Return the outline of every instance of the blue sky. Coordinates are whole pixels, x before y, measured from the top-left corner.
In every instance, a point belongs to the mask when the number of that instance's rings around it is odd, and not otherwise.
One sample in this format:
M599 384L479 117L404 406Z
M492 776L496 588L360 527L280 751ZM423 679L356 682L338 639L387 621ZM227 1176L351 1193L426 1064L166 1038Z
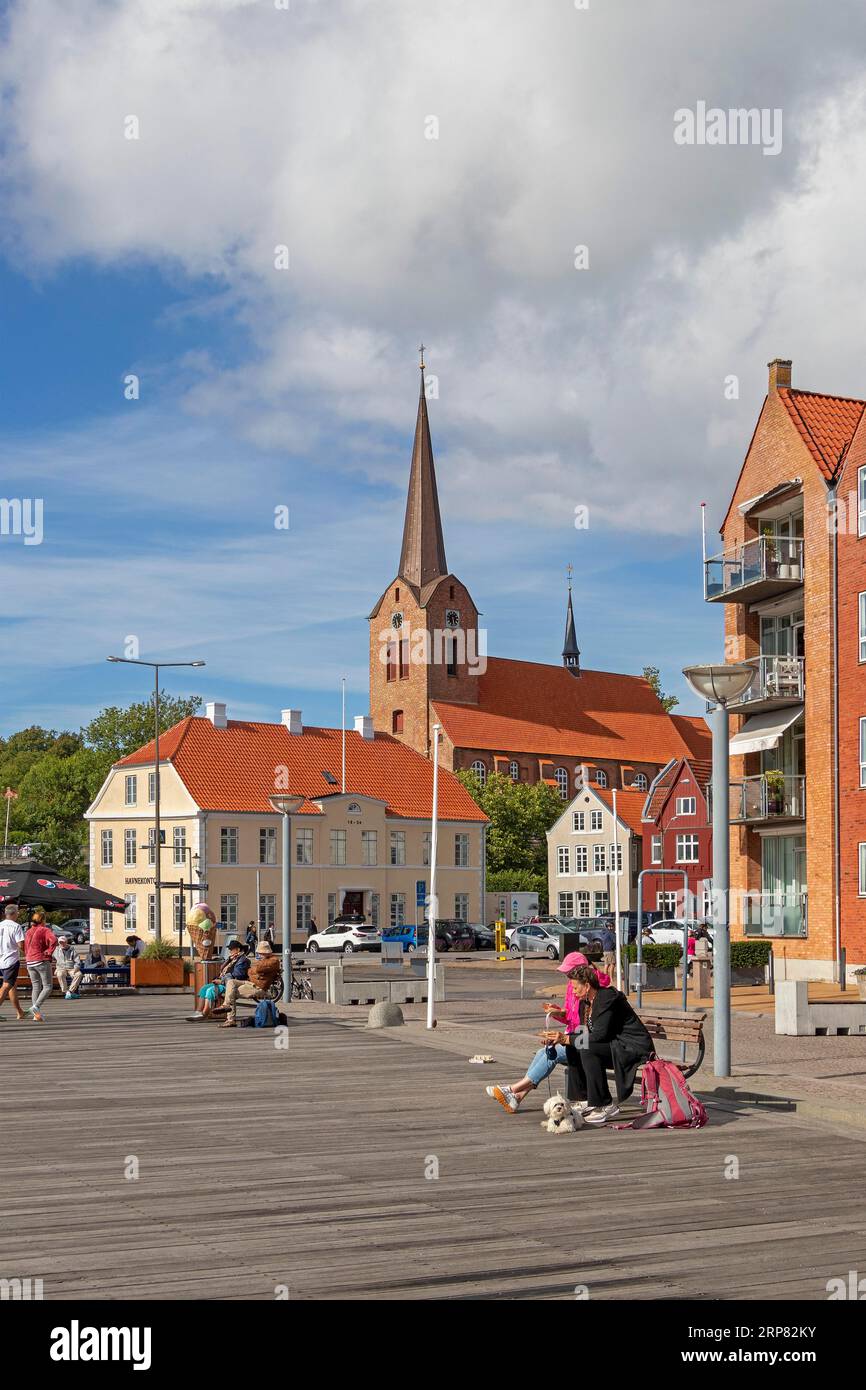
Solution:
M722 616L702 603L699 502L706 500L711 534L718 527L763 398L769 357L792 356L795 385L861 396L862 303L833 267L860 264L865 95L856 55L866 22L857 5L842 2L818 37L810 5L769 0L760 28L750 6L660 3L649 16L617 3L579 14L566 6L442 2L433 14L395 2L294 0L288 16L261 0L152 0L145 13L133 0L14 0L2 8L0 177L6 210L0 238L0 496L44 499L44 543L0 536L1 628L8 657L0 678L0 734L35 722L76 729L103 705L143 697L147 679L103 661L133 634L145 659L204 658L208 668L167 688L225 700L235 716L268 719L297 704L308 722L338 723L341 674L348 677L348 716L367 710L367 613L396 570L418 388L416 345L423 336L438 395L429 402L448 560L480 605L492 654L557 662L564 629L566 564L574 564L578 637L586 667L634 672L654 663L686 712L698 710L679 673L684 663L721 656ZM680 148L672 141L673 110L701 99L783 109L783 150ZM126 374L140 376L140 400L124 400ZM274 507L290 507L290 531L274 530ZM589 530L574 529L576 505L589 507ZM576 245L589 246L589 268L575 269ZM274 266L279 245L291 250L288 270ZM130 113L141 125L137 140L125 138Z

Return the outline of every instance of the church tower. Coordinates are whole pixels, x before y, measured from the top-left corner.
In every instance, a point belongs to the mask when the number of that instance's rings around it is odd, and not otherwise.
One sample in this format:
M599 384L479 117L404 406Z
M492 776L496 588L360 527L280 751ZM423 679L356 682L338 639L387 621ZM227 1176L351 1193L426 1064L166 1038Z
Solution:
M580 677L580 653L577 643L572 598L572 566L568 565L568 592L567 615L564 645L562 656L564 666L576 677Z
M427 757L431 748L431 701L478 704L478 680L484 663L478 651L478 612L466 588L447 568L425 389L425 367L422 347L420 392L398 571L369 616L370 630L370 708L375 730L391 733Z

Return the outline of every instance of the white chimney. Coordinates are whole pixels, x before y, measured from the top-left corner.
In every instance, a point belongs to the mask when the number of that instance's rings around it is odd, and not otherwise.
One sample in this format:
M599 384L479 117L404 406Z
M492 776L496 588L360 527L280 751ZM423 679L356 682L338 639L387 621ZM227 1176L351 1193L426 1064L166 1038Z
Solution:
M366 740L373 740L375 736L372 717L369 715L357 715L354 720L355 730L358 733Z
M206 716L215 728L225 729L227 725L226 708L226 704L218 702L210 702L206 704Z
M302 713L301 709L285 709L281 711L281 721L286 727L291 734L303 734Z

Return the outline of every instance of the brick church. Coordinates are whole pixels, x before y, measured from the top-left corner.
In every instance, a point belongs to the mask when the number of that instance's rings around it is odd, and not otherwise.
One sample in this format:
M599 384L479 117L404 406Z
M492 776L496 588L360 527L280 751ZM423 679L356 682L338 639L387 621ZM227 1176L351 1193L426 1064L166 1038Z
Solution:
M370 707L374 726L430 757L433 724L441 724L440 763L455 771L473 769L482 781L494 771L523 782L545 781L557 787L564 800L570 800L583 780L602 787L647 790L654 777L672 758L709 756L709 734L703 719L667 714L647 680L639 676L590 670L581 667L570 584L568 593L564 646L559 663L545 664L485 655L483 637L479 644L478 610L470 592L447 565L424 383L424 361L398 570L370 614Z

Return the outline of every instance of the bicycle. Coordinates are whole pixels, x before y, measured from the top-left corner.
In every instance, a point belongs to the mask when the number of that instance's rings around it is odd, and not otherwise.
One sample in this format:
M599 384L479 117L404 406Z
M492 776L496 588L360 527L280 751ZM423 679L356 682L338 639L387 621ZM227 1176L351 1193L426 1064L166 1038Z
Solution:
M304 999L313 1001L315 996L311 982L306 972L299 970L294 970L292 974L292 980L291 999L296 1000ZM283 997L283 977L281 972L274 980L267 991L266 998L278 1003Z

